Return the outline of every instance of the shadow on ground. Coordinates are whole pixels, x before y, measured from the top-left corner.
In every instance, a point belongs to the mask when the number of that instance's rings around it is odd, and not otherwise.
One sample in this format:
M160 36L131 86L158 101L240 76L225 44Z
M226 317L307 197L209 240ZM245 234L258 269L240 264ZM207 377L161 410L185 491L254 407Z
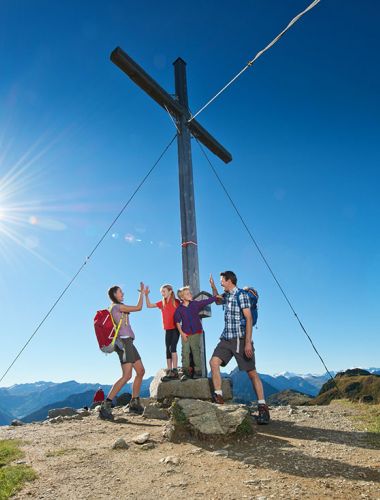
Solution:
M318 429L309 427L300 427L290 422L274 421L268 426L257 427L254 423L254 434L251 436L234 443L230 443L228 449L228 458L244 463L286 474L309 478L320 478L333 477L342 479L380 482L380 471L374 467L355 465L348 462L343 449L341 453L343 458L326 458L332 448L324 447L323 443L342 444L364 448L371 449L362 439L366 436L361 433ZM196 445L210 452L215 451L215 447L208 443L198 441ZM289 439L301 441L296 444ZM350 452L355 455L355 449Z

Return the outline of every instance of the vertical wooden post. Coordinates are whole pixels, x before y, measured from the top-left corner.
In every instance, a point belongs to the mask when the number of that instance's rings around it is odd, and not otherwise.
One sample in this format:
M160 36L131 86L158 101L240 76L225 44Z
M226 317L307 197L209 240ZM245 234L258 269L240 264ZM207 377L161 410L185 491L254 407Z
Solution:
M190 117L190 113L188 112L178 116L178 138L177 136L178 150L179 180L181 221L182 251L183 279L184 285L189 285L194 295L200 291L196 219L194 192L192 160L191 147L191 137L187 122ZM188 101L186 71L186 64L183 59L179 58L174 62L175 76L175 87L176 95L180 104L187 110L188 108ZM202 375L207 377L205 339L203 334L202 357Z

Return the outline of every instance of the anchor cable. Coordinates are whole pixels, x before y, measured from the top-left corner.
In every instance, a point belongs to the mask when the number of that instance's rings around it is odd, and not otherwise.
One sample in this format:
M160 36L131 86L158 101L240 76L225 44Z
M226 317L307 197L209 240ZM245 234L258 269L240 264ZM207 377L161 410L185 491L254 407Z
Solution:
M140 182L130 197L113 220L96 244L93 248L90 253L58 297L42 319L29 338L0 378L0 383L4 379L23 352L43 325L60 301L82 271L98 248L102 243L110 231L147 180L155 168L166 153L178 135L176 133L168 144L163 150L157 159Z
M277 285L286 301L292 311L300 326L310 343L313 349L322 363L329 376L334 383L340 395L342 394L324 360L315 345L313 341L299 317L293 305L282 286L254 236L244 219L222 180L218 174L207 153L196 137L194 137L199 147L216 178L239 218L253 243Z
M222 88L203 106L188 120L189 123L199 115L203 111L215 100L233 83L249 68L253 65L256 60L260 57L276 43L277 43L284 34L304 15L318 4L321 0L314 0L307 8L294 17L284 29L264 48L257 53L254 58L250 60L242 70L241 70Z

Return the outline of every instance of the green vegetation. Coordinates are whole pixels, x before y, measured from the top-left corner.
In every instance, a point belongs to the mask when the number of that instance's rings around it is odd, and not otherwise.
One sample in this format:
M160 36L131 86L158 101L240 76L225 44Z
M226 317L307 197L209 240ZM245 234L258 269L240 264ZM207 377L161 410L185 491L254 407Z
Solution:
M361 414L360 417L354 417L357 422L360 430L364 430L368 432L367 437L369 444L377 448L380 448L380 405L367 405L361 404L359 406Z
M182 410L176 402L173 402L172 406L170 408L170 412L172 415L176 424L179 425L184 426L189 423L185 415Z
M250 435L253 433L253 429L251 421L252 420L248 417L247 416L237 428L236 430L236 434L240 437L244 437L245 436Z
M334 380L330 380L325 384L324 384L318 396L313 400L312 404L321 405L327 405L333 400L345 398L353 402L363 402L376 404L380 404L380 376L368 374L366 375L348 373L354 371L353 370L337 375Z
M0 440L0 500L5 500L21 489L25 481L30 481L36 479L36 474L31 467L22 464L16 465L10 465L12 461L23 457L23 453L20 448L21 442L16 440Z

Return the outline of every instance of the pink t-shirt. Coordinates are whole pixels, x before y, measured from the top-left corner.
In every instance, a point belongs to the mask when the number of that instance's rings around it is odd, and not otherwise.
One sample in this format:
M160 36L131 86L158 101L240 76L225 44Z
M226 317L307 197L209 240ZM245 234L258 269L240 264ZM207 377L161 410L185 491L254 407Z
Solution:
M120 310L120 304L112 304L111 314L116 325L118 325L122 318L122 322L119 331L118 338L136 338L130 324L129 319L129 313L122 313Z

